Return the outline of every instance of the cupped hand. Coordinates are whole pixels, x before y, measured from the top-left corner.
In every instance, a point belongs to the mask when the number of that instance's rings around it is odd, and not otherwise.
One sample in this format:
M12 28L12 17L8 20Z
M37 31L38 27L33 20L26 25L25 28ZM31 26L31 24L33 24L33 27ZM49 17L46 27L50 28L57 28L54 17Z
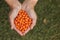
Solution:
M34 1L35 2L35 4L32 4L33 1L31 0L31 1L24 1L24 3L23 4L20 3L20 4L18 0L12 1L12 0L9 1L7 0L6 1L8 3L8 5L10 5L10 6L12 8L11 11L9 12L9 20L10 20L10 24L11 24L11 29L13 29L16 30L21 36L24 36L29 30L33 29L34 26L36 25L36 21L37 21L37 15L36 15L36 12L34 11L34 7L37 2L37 1ZM31 19L32 18L33 21L30 28L27 31L25 31L25 33L22 34L16 27L14 23L14 20L16 17L17 16L20 9L22 9L26 11ZM31 5L34 5L34 6L31 6ZM29 2L31 2L31 3L29 3ZM13 2L11 3L11 2ZM31 4L29 5L29 4ZM28 2L28 3L27 3Z

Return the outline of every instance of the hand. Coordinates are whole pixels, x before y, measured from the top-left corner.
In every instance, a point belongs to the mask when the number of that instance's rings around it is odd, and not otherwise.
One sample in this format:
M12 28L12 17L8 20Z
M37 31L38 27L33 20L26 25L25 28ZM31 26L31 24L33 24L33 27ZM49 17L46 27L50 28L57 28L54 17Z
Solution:
M14 3L12 0L10 0L12 3L11 5L10 2L8 2L8 0L5 1L11 6L12 9L9 14L10 23L11 23L11 29L13 29L16 30L21 36L24 36L29 30L33 29L34 26L36 25L36 21L37 21L37 16L36 16L36 13L35 13L34 8L33 8L37 2L37 1L34 1L35 2L35 4L32 4L32 0L31 1L27 1L25 0L24 3L21 5L21 3L19 3L19 1L16 0ZM15 24L14 24L14 20L18 13L18 12L20 9L24 9L25 11L27 11L28 15L29 15L29 17L31 17L33 19L32 25L31 25L31 28L30 28L23 34L20 31L16 29ZM29 3L29 2L31 2L31 3ZM33 5L32 7L31 5ZM15 5L16 2L16 5ZM31 4L29 5L29 4ZM28 2L28 3L27 3Z

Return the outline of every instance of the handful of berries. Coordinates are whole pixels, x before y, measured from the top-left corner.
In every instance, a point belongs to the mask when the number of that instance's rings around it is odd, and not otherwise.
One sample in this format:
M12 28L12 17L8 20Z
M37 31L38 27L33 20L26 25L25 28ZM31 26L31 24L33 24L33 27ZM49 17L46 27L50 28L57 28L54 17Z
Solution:
M27 28L28 30L31 26L33 20L28 16L27 12L21 9L18 13L18 14L14 20L14 23L17 29L22 33L25 33L23 32L27 31Z

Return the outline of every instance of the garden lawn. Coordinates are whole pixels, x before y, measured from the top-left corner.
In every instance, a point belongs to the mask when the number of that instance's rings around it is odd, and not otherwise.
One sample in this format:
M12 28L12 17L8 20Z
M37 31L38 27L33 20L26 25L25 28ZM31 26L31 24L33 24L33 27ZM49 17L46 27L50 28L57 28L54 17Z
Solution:
M34 26L33 30L29 31L25 36L21 37L15 30L11 30L10 26L9 19L8 15L10 10L9 7L5 1L6 0L0 0L0 40L60 40L60 0L39 0L36 6L35 5L35 10L37 14L38 18L37 19L37 23L35 27ZM23 2L23 0L21 0L19 1Z

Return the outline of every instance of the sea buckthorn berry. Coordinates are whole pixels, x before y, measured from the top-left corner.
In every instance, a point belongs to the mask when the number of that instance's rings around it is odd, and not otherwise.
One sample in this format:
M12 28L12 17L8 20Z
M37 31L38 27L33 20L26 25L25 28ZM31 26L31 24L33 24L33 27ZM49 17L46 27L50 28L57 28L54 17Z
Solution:
M25 30L23 29L21 31L23 34Z
M15 19L14 22L15 25L17 29L21 31L23 33L29 28L32 23L32 19L28 16L27 12L23 10L20 10L18 13L18 14Z
M17 29L21 29L17 26L16 27Z
M19 28L21 32L22 29L22 26Z

